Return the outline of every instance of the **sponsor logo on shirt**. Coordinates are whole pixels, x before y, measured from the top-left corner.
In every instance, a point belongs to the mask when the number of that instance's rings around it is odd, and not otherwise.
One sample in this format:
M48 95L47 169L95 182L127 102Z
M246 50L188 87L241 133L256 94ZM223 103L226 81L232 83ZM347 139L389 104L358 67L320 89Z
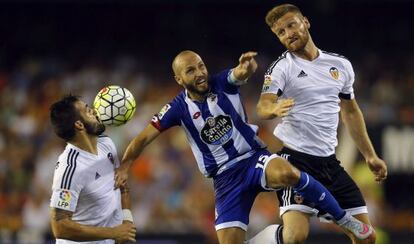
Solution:
M216 117L211 117L207 118L206 122L201 130L200 134L201 138L206 144L217 145L222 145L231 139L232 134L233 130L233 124L231 118L227 115L220 115Z
M201 112L197 111L199 112L194 113L193 115L193 119L195 119L199 118L199 117L201 114Z
M331 67L329 71L332 77L337 80L339 77L339 72L337 68L335 67Z
M300 78L308 76L302 69L301 71L298 75L297 77Z

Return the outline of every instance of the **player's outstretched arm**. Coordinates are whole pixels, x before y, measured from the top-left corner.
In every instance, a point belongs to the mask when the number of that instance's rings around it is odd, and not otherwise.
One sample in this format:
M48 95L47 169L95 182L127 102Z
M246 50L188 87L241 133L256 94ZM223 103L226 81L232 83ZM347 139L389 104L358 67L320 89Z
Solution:
M116 170L115 177L115 188L126 184L128 177L128 172L130 167L135 159L139 157L139 156L147 145L151 143L161 132L157 129L150 123L146 128L131 141L128 146L126 150L122 159L120 167Z
M254 57L258 54L255 52L250 51L242 54L239 59L239 64L233 70L233 74L235 79L240 82L245 83L257 69L257 63Z
M376 182L380 182L386 179L387 175L387 167L385 162L377 156L367 132L365 123L363 115L355 99L347 100L342 98L340 103L341 111L341 118L351 135L359 150L363 155L370 169L374 173Z
M257 115L258 113L259 118L266 120L271 119L278 117L283 117L287 115L294 104L294 100L292 99L278 99L278 98L277 94L267 93L263 93L265 94L261 94L259 101L256 107Z
M118 242L129 241L135 242L136 229L133 223L129 222L126 222L120 225L113 227L98 227L94 226L82 225L72 220L72 212L56 208L51 208L51 224L53 233L56 239L65 239L75 241L94 241L108 239L112 239Z

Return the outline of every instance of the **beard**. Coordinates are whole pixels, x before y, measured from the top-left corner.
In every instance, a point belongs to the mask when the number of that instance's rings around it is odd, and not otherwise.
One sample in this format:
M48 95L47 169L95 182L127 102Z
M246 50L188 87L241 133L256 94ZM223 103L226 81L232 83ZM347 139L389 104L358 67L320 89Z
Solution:
M194 82L190 84L185 85L185 89L186 89L192 93L194 93L200 96L204 96L208 94L210 90L210 86L209 81L207 76L205 79L207 83L207 86L205 87L200 87L196 85L196 82Z
M98 121L94 123L85 121L82 119L83 120L82 123L84 124L86 131L89 135L93 135L98 136L102 134L105 130L106 129L105 125Z
M289 44L286 44L285 47L291 52L295 52L299 51L304 50L309 40L309 35L308 33L305 35L299 36L295 42L295 45L293 46Z

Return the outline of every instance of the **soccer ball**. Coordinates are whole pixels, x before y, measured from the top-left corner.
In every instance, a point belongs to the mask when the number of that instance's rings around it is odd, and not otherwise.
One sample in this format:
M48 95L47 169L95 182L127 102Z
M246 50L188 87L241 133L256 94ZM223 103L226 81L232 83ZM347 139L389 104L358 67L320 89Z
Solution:
M129 121L132 117L136 109L136 103L134 98L130 91L125 88L115 85L111 85L105 87L100 90L94 100L93 106L96 110L100 119L103 124L111 126L117 126L122 125Z

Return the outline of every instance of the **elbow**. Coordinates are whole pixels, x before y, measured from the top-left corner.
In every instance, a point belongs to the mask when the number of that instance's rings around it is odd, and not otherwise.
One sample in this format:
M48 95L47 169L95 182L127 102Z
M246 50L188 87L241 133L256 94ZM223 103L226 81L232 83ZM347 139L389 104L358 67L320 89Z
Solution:
M268 119L269 117L264 111L262 107L263 106L257 105L256 109L256 113L259 119L264 120Z
M65 224L61 223L59 223L60 221L57 223L52 223L52 230L53 234L56 239L70 239L71 237L68 233L70 232L66 231Z

